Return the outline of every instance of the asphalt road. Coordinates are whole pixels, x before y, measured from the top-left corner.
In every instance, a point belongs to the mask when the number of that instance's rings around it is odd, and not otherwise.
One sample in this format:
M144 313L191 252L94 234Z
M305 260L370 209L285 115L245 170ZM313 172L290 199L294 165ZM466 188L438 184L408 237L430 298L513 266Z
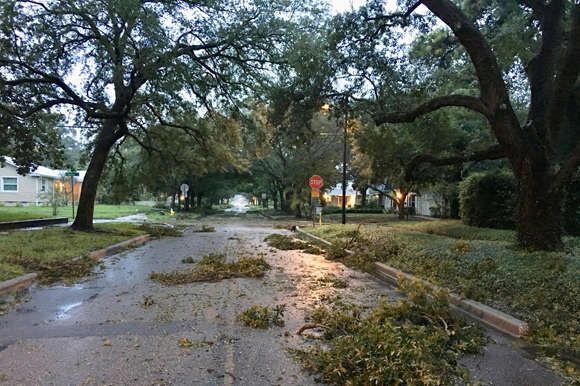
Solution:
M308 343L294 333L305 324L305 312L318 302L321 295L339 295L345 300L372 306L382 299L396 301L400 295L368 274L347 268L341 264L327 261L322 257L291 251L275 251L263 242L264 237L274 232L289 233L260 223L227 218L215 221L216 233L195 233L187 230L183 237L154 240L134 250L107 258L93 276L82 283L72 286L32 287L28 292L29 300L0 318L0 385L269 385L315 385L315 376L302 372L288 353L287 348L305 347ZM519 350L514 349L512 341L493 332L486 355L466 359L463 364L472 370L475 378L484 378L488 385L560 385L560 379ZM186 267L180 260L190 256L197 260L211 252L226 253L229 260L245 255L264 255L272 267L263 279L245 278L170 287L151 281L148 276L151 271L167 271ZM236 320L237 313L253 305L272 306L286 303L285 326L262 330L242 326ZM337 289L315 280L327 273L334 273L349 280L349 288ZM179 342L186 337L194 346L189 348L180 347ZM154 303L147 307L143 306L144 296L150 296Z

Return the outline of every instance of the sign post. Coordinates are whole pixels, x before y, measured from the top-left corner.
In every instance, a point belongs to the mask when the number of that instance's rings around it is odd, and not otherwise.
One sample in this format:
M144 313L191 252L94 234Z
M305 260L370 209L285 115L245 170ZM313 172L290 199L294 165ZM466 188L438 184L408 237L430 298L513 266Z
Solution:
M320 194L320 189L323 185L323 180L320 176L316 175L313 175L309 180L309 184L312 189L311 196L313 198L318 198L319 203L321 203ZM316 214L319 215L319 223L321 226L322 222L322 211L321 204L320 206L316 208ZM313 220L313 226L314 224L314 218Z
M266 193L262 193L262 207L267 209L268 208L268 204L267 195Z
M73 221L75 217L74 202L74 193L75 183L74 178L79 176L79 172L71 169L71 170L65 173L65 177L66 176L70 177L71 194L72 208L72 215Z
M187 212L188 208L188 196L189 186L185 183L180 186L181 191L185 201L184 206L185 204L185 212Z

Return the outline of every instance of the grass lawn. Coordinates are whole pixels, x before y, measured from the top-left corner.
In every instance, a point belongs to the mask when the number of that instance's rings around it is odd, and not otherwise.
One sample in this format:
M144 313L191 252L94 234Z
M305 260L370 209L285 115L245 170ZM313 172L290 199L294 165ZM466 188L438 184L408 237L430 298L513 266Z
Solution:
M513 242L515 238L515 232L511 230L505 230L473 227L465 225L459 220L440 220L436 221L404 222L393 223L388 225L399 229L419 232L469 240L480 240Z
M438 285L449 288L454 292L504 311L530 323L533 331L528 338L545 356L557 359L554 363L570 377L580 377L580 246L577 238L567 238L565 252L527 252L515 250L513 243L514 232L467 227L455 221L426 221L412 224L405 223L395 224L390 227L362 227L359 232L356 225L331 225L308 229L311 233L355 251L355 256L341 257L345 263L370 270L373 261L380 261ZM328 257L333 258L332 250Z
M4 206L0 208L0 222L5 221L13 221L54 217L52 211L52 207L38 207L34 206L26 207L10 207ZM134 205L96 205L94 212L94 219L110 219L140 213L154 213L160 210L146 206ZM67 217L72 221L72 206L60 207L56 217ZM77 210L75 205L75 215Z
M76 232L66 227L56 227L30 231L13 231L6 234L0 234L0 281L5 281L23 274L27 272L26 266L32 264L49 264L62 262L129 239L146 233L135 224L123 223L107 223L94 226L103 232L90 233L84 232Z

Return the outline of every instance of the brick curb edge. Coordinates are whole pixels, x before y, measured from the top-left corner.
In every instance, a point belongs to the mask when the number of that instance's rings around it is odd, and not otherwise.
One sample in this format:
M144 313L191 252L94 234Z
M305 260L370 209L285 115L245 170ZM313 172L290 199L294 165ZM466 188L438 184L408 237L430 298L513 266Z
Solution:
M485 305L479 302L462 298L458 294L450 293L450 305L456 311L469 318L477 321L506 334L518 338L526 334L529 330L529 325L525 322L518 319L508 314ZM380 279L392 285L398 285L398 281L397 277L401 274L410 279L422 280L411 275L379 262L375 262L374 264L377 275ZM330 242L308 233L296 226L296 231L315 241L328 246L332 245ZM348 253L352 255L353 251L345 250Z
M108 247L103 249L91 252L88 257L92 259L99 260L111 255L119 253L129 246L136 246L144 243L148 241L150 237L150 234L145 234ZM30 286L39 273L30 273L0 283L0 295L8 293L20 288L26 288ZM71 260L78 260L84 256L79 256Z

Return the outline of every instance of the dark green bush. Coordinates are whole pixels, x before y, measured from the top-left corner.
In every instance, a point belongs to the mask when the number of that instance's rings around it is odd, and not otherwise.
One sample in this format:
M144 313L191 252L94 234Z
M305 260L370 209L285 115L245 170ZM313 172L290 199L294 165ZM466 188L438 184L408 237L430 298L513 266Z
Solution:
M460 183L460 206L461 218L466 225L500 229L515 229L516 190L514 176L509 172L505 172L480 173L473 174ZM564 194L563 217L563 225L566 233L573 236L580 236L580 175L576 175Z
M564 229L569 235L576 236L580 236L580 176L576 175L564 195L565 200L564 211Z
M460 183L460 211L463 222L467 225L479 227L502 229L512 229L516 226L514 217L515 211L515 186L512 172L496 171L498 172L480 173L473 174Z
M348 208L346 209L346 213L351 213L349 214L358 213L377 213L379 214L384 212L382 208L375 208L362 207L358 208ZM340 207L327 207L323 209L323 215L326 214L333 214L342 213L342 208Z

